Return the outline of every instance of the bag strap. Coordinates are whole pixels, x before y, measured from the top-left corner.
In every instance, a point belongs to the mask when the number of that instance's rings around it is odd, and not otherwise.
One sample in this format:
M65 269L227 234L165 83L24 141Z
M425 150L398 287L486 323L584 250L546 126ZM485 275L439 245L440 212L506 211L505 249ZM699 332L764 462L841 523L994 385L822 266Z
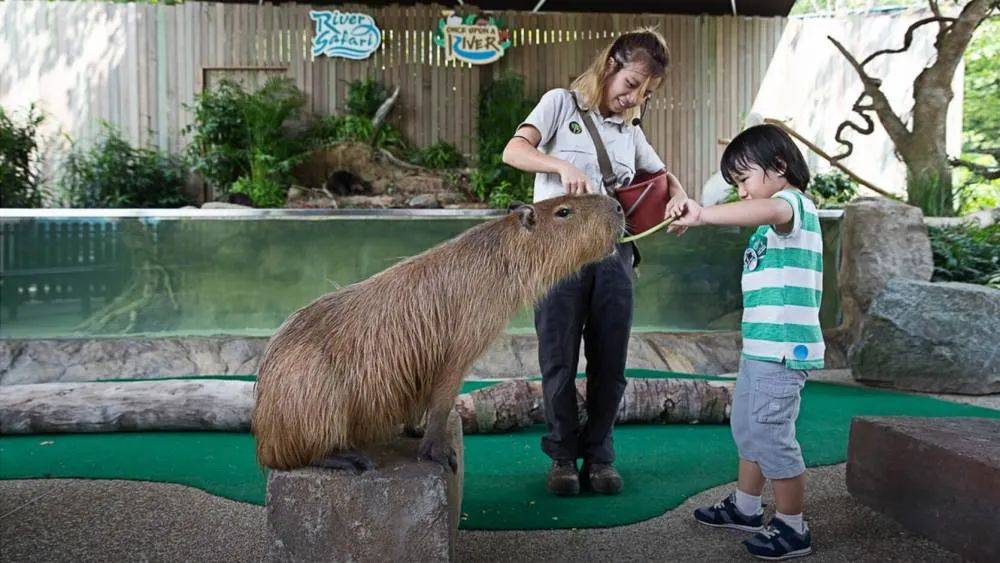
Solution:
M603 187L607 194L614 197L614 186L617 180L613 173L611 163L608 154L591 115L589 111L584 111L577 102L576 93L571 91L575 106L595 146L599 165L602 176Z

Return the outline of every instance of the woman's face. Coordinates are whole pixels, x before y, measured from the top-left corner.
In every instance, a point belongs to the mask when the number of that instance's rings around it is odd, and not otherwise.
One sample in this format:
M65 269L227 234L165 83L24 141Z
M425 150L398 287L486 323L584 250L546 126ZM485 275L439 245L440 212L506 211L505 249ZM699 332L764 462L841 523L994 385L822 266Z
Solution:
M644 65L634 62L630 62L621 67L616 73L609 77L605 85L604 99L600 108L603 115L617 115L642 103L642 97L648 97L653 89L660 83L659 79L651 80L644 92L639 92L650 77L649 72ZM609 64L614 64L613 60L609 58Z

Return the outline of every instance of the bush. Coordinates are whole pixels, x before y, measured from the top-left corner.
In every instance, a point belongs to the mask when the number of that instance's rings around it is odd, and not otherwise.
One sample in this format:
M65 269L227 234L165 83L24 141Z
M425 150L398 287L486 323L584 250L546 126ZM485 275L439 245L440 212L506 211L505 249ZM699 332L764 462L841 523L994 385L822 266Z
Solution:
M386 86L373 78L369 77L361 80L356 80L349 83L346 105L347 114L367 118L371 120L375 115L378 109L388 98L390 94Z
M44 118L32 104L28 109L22 122L15 122L13 115L0 106L0 207L23 208L41 207L43 200L42 180L38 171L40 160L36 138L37 128L43 122Z
M458 168L466 165L464 156L459 152L455 146L444 141L439 141L424 149L414 149L410 155L410 161L418 165L433 169Z
M183 192L185 173L178 159L151 149L132 147L111 124L103 123L104 131L102 137L89 149L84 150L74 146L68 155L60 182L60 189L65 204L71 207L92 208L149 208L182 206L190 202Z
M857 196L858 185L846 175L838 171L832 171L815 175L810 182L808 190L816 197L817 205L824 208L839 207L853 200Z
M523 94L523 81L520 76L508 75L493 81L480 98L478 114L478 155L477 170L470 178L471 187L478 197L496 207L504 208L512 201L531 201L534 175L520 171L502 163L503 150L516 128L533 108L533 101L525 98Z
M950 281L980 284L1000 288L1000 223L985 227L969 225L957 227L930 227L929 232L934 262L934 273L931 281Z
M195 118L185 132L194 133L188 154L194 170L199 171L210 185L226 193L239 180L242 190L250 186L268 186L267 190L254 189L242 192L250 195L256 205L275 205L275 194L263 195L277 185L281 199L291 182L291 169L306 157L309 144L306 136L292 130L288 125L300 116L307 99L289 77L270 78L258 91L246 93L239 84L223 80L216 89L200 94L192 108ZM258 200L250 193L255 193L264 199Z

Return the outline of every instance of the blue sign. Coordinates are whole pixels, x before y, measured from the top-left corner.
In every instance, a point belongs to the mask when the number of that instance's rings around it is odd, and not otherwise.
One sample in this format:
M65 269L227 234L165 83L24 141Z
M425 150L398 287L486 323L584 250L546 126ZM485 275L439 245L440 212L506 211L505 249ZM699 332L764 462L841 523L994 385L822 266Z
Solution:
M372 17L362 13L345 13L338 11L310 11L310 18L316 22L316 34L313 39L312 56L325 55L329 57L342 57L358 60L368 58L381 44L382 34Z

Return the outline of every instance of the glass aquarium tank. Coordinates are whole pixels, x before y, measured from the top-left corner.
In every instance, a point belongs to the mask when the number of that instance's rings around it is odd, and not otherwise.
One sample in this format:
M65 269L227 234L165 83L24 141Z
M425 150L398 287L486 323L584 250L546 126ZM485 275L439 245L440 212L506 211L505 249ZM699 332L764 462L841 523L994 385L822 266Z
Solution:
M483 221L494 219L501 212L481 210L3 210L0 214L0 339L50 339L140 336L269 336L290 314L321 295L366 278L407 257L415 255ZM715 227L692 229L680 237L660 232L639 241L642 258L636 285L633 327L635 332L739 330L741 310L740 281L742 254L751 229ZM820 212L824 241L824 297L820 316L824 327L835 327L840 321L837 281L840 211ZM531 307L523 309L508 325L508 332L534 332Z

